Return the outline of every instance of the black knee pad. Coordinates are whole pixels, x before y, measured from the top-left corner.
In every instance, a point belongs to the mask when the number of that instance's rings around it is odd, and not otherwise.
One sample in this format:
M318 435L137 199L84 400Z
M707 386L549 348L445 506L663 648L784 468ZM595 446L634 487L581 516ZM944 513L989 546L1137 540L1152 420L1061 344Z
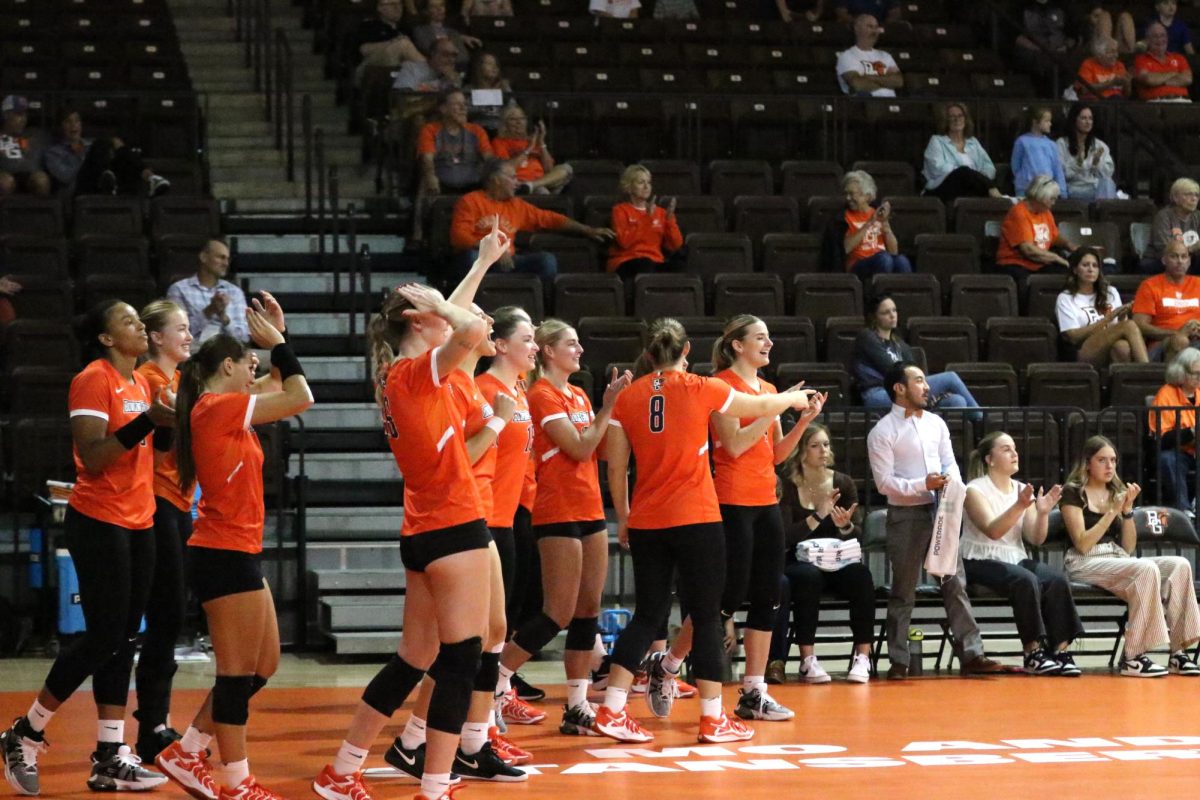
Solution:
M595 645L595 637L598 631L598 617L581 618L577 617L572 619L568 626L565 646L565 650L586 651L591 651Z
M250 697L252 697L268 684L269 679L260 675L256 674L252 676L252 683Z
M482 644L482 637L473 637L459 642L441 644L438 655L429 671L430 676L437 682L431 699L427 722L428 727L439 731L457 734L466 718L470 704L472 687L479 667Z
M499 665L500 653L485 652L480 655L479 667L477 671L474 686L474 690L478 692L494 692L497 684L499 673Z
M253 692L253 675L243 675L241 676L217 676L212 694L212 720L217 723L231 725L245 725L248 718L249 699Z
M424 676L424 671L412 666L398 655L393 655L374 677L363 692L362 701L382 715L389 717L401 706L411 692Z
M540 612L537 616L531 619L522 626L513 637L513 641L524 650L529 653L537 653L557 635L561 628L558 623L543 612Z

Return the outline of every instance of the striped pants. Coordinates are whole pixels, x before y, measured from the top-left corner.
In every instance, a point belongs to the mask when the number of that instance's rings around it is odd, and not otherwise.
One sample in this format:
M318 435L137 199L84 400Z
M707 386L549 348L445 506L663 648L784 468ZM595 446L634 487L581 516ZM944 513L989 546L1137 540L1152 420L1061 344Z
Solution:
M1134 557L1113 554L1081 556L1071 552L1064 563L1070 578L1102 588L1125 600L1128 606L1128 620L1125 631L1125 657L1135 657L1168 642L1172 653L1185 649L1200 639L1200 609L1197 604L1191 566L1187 559L1178 556Z

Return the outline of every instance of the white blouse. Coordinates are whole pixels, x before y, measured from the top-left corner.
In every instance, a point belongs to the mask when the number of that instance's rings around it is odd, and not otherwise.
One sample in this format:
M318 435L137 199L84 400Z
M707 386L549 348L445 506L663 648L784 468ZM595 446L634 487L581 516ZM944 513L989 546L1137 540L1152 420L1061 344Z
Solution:
M972 522L969 515L964 510L960 546L961 558L968 559L985 560L990 559L1016 565L1029 557L1024 545L1023 534L1024 513L1017 521L999 540L990 538ZM967 483L967 492L977 492L984 500L993 518L1000 515L1015 503L1023 484L1015 479L1011 481L1012 488L1009 493L1002 493L988 476L984 475Z

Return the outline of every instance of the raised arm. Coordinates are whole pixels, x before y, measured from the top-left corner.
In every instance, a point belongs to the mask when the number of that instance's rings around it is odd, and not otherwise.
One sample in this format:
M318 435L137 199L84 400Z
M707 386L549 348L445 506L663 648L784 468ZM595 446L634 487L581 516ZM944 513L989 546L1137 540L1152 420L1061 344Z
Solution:
M619 393L632 382L632 373L627 371L619 377L614 367L604 394L602 405L591 425L581 432L566 418L560 417L548 421L542 426L547 435L564 454L576 461L583 461L590 458L606 434L612 414L613 406Z
M254 406L251 416L251 424L266 424L301 413L312 405L314 400L305 376L291 348L285 343L282 333L255 309L247 309L245 316L251 337L257 346L271 350L273 372L277 371L281 378L282 389L253 395Z

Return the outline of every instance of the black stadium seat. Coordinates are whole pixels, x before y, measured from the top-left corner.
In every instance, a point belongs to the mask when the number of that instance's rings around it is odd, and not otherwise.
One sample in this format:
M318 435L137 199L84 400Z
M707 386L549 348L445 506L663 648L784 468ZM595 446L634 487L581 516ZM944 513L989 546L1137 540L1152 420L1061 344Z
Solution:
M625 304L625 292L621 279L615 275L599 274L595 275L568 274L556 276L554 292L555 301L552 314L568 322L573 322L585 316L620 316L626 313Z
M648 321L663 317L703 316L705 309L704 283L698 275L660 273L636 275L634 286L633 316Z

